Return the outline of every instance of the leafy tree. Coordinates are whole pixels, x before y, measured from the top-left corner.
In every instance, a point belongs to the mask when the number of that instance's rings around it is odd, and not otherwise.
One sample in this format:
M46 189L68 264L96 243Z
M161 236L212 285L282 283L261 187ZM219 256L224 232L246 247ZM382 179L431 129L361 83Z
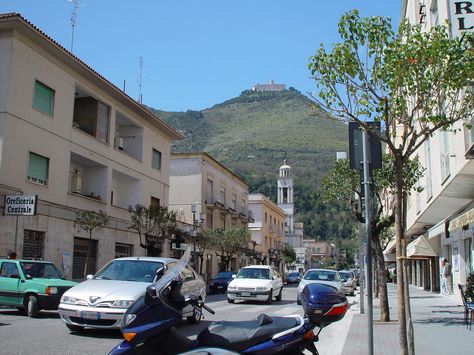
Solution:
M87 271L89 267L89 259L91 251L91 246L92 232L95 230L99 230L106 227L108 223L108 218L107 213L101 210L97 211L89 210L77 210L76 212L75 223L79 228L89 233L88 248L87 250L84 268L84 280L87 275Z
M314 109L327 109L329 118L357 122L370 134L384 142L393 158L395 181L393 188L397 265L397 271L399 342L401 354L414 353L413 329L408 294L408 287L405 283L405 219L407 188L405 167L415 155L418 148L439 129L451 129L453 124L472 115L474 107L474 93L465 89L471 85L474 72L473 33L466 32L462 38L451 39L447 26L436 26L426 31L418 25L412 25L406 22L400 24L397 33L393 31L389 18L379 17L361 18L356 9L343 15L338 25L341 41L335 44L329 52L322 45L310 59L309 68L319 90L319 95L312 97L315 102ZM381 133L368 126L365 121L379 121L385 129Z
M285 246L284 255L284 261L286 265L291 264L295 262L296 260L296 254L294 249L290 246Z
M383 254L384 246L387 242L384 233L394 222L394 217L393 210L387 210L382 202L383 194L388 189L394 186L395 180L393 161L392 157L388 155L384 155L381 169L374 170L372 181L372 188L376 201L376 207L372 217L371 224L372 239L371 246L375 256L377 271L377 282L380 300L380 321L386 321L390 320L384 256ZM348 160L341 160L336 162L322 182L322 189L324 198L329 201L335 199L345 202L348 208L350 208L354 218L360 223L365 223L365 217L363 211L362 200L362 196L360 188L360 174L355 170L350 169ZM423 171L420 167L417 160L414 160L405 166L405 176L411 176L411 179L405 179L411 185L406 188L411 188L422 175Z
M241 250L247 247L250 236L248 229L243 227L233 227L228 229L214 229L205 231L205 237L209 239L209 244L217 250L215 253L220 259L219 271L228 271L232 257Z
M135 207L129 206L129 211L131 219L131 225L127 228L135 230L138 234L140 241L140 246L146 250L148 256L160 256L163 251L163 247L166 240L169 239L178 232L178 229L176 219L176 213L163 206L152 206L146 207L138 203Z

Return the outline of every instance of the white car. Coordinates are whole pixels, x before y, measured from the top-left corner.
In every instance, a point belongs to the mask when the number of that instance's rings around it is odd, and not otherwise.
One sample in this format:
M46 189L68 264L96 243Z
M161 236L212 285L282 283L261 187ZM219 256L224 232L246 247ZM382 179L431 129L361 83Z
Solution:
M356 283L355 276L353 272L348 270L340 270L339 273L343 283L343 287L345 294L350 294L348 295L354 296L355 294Z
M96 328L120 328L120 321L127 308L144 293L147 287L154 281L157 271L165 265L170 268L176 264L178 260L170 258L150 257L128 257L115 259L108 263L94 276L88 275L87 280L66 291L61 298L58 310L61 318L70 330L79 331L85 327ZM185 296L193 294L205 301L205 282L188 264L180 276L183 280L182 292ZM184 315L190 323L199 323L202 314L195 311L191 305L182 310Z
M298 286L297 299L297 304L301 305L300 295L306 285L312 283L317 283L326 284L332 286L342 293L344 293L343 285L342 280L338 272L334 270L324 269L308 269L304 275Z
M254 265L242 268L233 280L229 284L227 288L227 299L229 303L233 303L237 300L244 300L263 301L270 304L275 296L276 301L280 301L282 297L283 282L281 277L277 270L273 267L268 265Z

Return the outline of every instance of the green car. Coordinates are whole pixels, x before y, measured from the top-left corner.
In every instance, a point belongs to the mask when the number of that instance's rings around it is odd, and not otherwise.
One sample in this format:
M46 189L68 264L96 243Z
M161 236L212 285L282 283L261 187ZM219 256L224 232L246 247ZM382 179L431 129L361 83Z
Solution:
M51 262L35 260L18 260L0 259L0 306L15 307L22 311L26 310L26 314L31 317L38 317L38 312L42 309L53 310L58 308L62 294L77 283L65 279L56 266Z

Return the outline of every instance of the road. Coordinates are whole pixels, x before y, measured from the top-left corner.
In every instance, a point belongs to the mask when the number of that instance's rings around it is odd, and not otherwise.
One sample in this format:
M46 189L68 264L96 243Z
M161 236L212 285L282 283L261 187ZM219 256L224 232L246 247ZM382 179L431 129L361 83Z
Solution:
M107 354L122 338L119 331L89 330L80 333L76 332L70 332L61 321L56 311L43 311L38 319L32 319L22 315L15 309L0 308L0 355L19 354ZM206 296L206 304L215 311L215 316L206 312L205 317L198 325L190 325L184 320L177 329L187 336L195 337L198 332L214 320L245 320L252 319L261 313L282 315L295 314L303 314L302 306L296 305L296 286L285 286L281 302L274 301L271 305L245 302L228 303L224 294ZM351 308L342 321L333 324L322 330L320 337L320 341L316 344L321 355L335 355L341 353L355 308ZM355 305L357 301L357 297L347 297L350 304Z

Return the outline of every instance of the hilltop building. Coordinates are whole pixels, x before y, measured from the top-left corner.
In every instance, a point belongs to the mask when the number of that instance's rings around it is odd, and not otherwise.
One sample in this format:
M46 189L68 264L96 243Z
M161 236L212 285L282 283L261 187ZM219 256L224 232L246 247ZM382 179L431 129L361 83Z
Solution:
M268 91L282 91L286 90L286 85L284 84L275 84L273 80L272 80L267 84L258 84L254 85L251 89L253 91L261 92Z
M87 274L92 274L110 260L121 256L144 255L145 250L140 247L138 235L128 228L130 221L128 206L138 204L167 206L169 191L169 167L171 142L184 137L60 45L18 14L0 15L0 198L0 255L6 255L9 250L16 252L19 258L43 257L59 266L68 278L82 279L90 236L75 226L75 211L80 210L104 210L110 218L107 228L93 231Z

